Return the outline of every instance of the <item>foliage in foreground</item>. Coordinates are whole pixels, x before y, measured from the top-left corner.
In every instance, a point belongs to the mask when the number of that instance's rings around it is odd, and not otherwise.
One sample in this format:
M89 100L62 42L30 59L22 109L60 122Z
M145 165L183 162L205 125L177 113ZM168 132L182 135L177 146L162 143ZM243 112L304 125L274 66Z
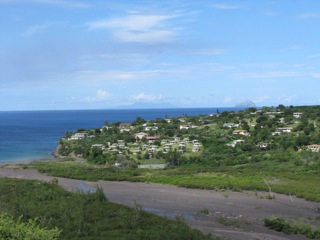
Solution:
M78 239L82 240L117 239L173 239L192 239L196 240L209 239L214 239L209 235L205 235L199 231L190 229L183 221L176 221L163 218L157 216L146 212L137 207L133 209L117 204L108 201L101 189L99 189L94 193L77 192L73 193L67 192L59 186L55 184L28 180L0 178L0 212L4 212L13 217L15 221L26 224L30 221L34 223L32 219L37 219L36 224L43 229L53 229L57 228L62 230L60 239Z
M49 230L39 227L36 220L31 219L27 222L22 222L20 218L17 220L5 213L0 214L0 239L13 240L21 240L19 239L28 240L44 240L42 239L51 240L55 240L59 239L59 236L61 232L60 230L56 228L51 230Z
M273 219L264 219L265 226L266 226L277 231L286 233L287 234L298 234L303 235L311 239L320 238L320 228L314 228L309 225L301 223L299 223L293 224L287 221L283 218L275 218Z

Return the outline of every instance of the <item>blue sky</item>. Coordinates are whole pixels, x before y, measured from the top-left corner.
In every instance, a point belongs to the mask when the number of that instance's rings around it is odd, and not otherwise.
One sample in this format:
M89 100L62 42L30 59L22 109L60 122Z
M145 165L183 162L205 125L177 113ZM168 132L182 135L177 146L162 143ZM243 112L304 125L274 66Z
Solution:
M293 0L260 0L226 1L204 0L200 1L186 0L137 1L123 0L0 0L0 110L85 109L129 107L137 103L171 104L176 107L230 107L247 100L253 101L257 106L298 105L320 105L319 89L320 85L320 1L314 0L299 1Z

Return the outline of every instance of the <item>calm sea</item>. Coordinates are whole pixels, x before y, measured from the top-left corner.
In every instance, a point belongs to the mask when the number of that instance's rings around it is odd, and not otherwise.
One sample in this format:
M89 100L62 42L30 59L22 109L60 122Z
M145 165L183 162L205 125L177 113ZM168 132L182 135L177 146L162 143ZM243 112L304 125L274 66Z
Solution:
M192 116L215 113L217 108L174 108L170 109L146 109L124 110L79 110L57 111L14 111L0 112L0 162L47 159L51 158L51 154L55 149L59 140L67 131L72 132L80 128L86 129L102 127L105 121L112 122L129 122L134 121L138 115L146 120L153 120L157 118L172 117L177 117L185 115ZM235 108L219 108L220 113L223 111L240 110Z

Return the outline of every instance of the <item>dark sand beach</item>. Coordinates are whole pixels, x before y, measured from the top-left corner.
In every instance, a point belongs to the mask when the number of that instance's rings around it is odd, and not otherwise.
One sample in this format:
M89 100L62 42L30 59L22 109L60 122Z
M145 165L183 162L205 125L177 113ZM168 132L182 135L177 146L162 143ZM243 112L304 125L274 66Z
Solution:
M100 181L98 182L93 182L62 178L57 178L61 186L67 190L71 191L79 189L85 191L93 191L98 185L102 188L110 201L133 207L137 205L149 212L171 218L175 218L175 216L182 216L188 225L206 232L210 232L217 236L225 237L229 239L248 240L246 239L272 240L298 240L307 238L296 235L288 235L268 229L263 226L263 219L273 217L282 217L301 221L319 216L319 214L315 209L317 203L310 202L294 197L276 194L274 199L269 199L263 198L269 193L261 193L245 192L220 192L208 190L189 189L166 185L143 183L119 182ZM44 181L50 181L53 177L42 174L34 170L29 170L6 168L0 168L0 176L4 177L28 179L34 179ZM224 219L232 224L229 226L219 223L218 219ZM200 212L204 209L208 209L208 215Z

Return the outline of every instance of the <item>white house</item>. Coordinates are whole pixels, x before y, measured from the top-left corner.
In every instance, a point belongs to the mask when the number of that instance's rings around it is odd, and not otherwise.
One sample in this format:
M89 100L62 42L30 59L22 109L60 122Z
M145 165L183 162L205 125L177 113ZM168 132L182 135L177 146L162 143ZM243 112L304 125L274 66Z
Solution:
M105 145L103 144L94 144L90 147L93 148L99 148L103 150L105 149Z
M77 133L73 134L70 138L70 140L79 140L85 138L87 135L87 133Z
M320 152L320 145L316 144L311 144L313 145L309 145L308 144L307 149L313 152Z
M223 127L234 128L240 127L239 126L239 124L231 123L225 123L224 122Z
M261 148L267 148L269 144L270 145L272 143L261 142L257 144L259 145L258 146Z
M238 144L244 142L245 142L245 140L239 139L237 140L235 140L230 143L226 144L228 146L234 147Z
M293 112L293 117L297 118L301 118L301 117L303 113L299 112L295 112L294 114Z
M138 133L137 133L134 135L136 139L143 139L144 138L149 134L142 132Z
M288 133L292 131L292 128L290 127L284 127L282 128L277 128L277 130L275 131L282 133Z

